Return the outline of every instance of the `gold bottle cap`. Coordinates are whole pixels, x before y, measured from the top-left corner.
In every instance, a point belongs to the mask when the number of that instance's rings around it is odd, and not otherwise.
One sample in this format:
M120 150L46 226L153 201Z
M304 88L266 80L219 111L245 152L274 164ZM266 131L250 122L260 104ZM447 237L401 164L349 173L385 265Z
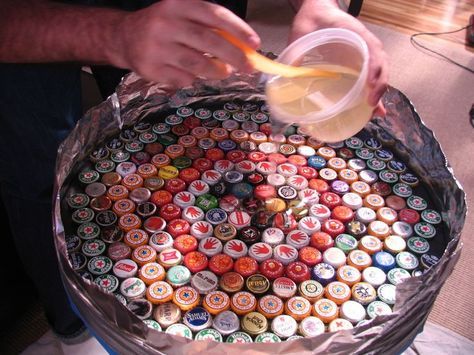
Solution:
M244 316L241 320L241 326L243 330L251 335L256 335L260 334L264 332L268 329L268 324L267 320L264 315L258 312L251 312Z

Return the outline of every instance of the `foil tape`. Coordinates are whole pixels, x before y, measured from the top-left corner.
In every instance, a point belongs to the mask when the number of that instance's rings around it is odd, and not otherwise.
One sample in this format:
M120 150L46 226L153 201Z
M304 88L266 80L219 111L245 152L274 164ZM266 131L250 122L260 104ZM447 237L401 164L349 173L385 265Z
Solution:
M433 132L425 126L409 99L395 88L389 88L383 98L387 113L385 118L374 118L365 129L398 155L423 181L446 226L443 235L446 249L439 263L421 276L408 279L397 287L396 302L393 314L374 319L362 326L349 330L323 334L313 338L304 338L289 342L258 344L233 344L191 340L150 329L110 294L105 294L95 285L83 279L71 269L66 253L65 228L70 222L64 198L74 187L73 181L94 148L118 133L121 128L135 123L140 120L180 106L198 103L205 107L207 103L213 105L237 99L246 101L265 100L264 88L258 75L235 75L226 80L211 82L199 81L192 87L173 92L163 85L147 83L132 73L125 77L115 93L104 102L87 112L58 150L53 207L53 220L57 255L64 284L70 298L88 327L112 349L118 353L155 354L195 354L203 351L209 354L310 354L317 353L348 354L399 353L409 346L416 335L421 332L430 310L441 288L453 269L460 256L460 238L467 211L464 191L456 179Z

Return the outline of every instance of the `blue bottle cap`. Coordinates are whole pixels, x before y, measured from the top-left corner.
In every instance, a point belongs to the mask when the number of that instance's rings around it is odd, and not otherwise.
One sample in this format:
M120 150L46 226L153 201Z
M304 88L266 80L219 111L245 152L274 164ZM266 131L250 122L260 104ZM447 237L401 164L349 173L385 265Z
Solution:
M336 279L336 273L334 267L326 263L319 263L312 268L312 278L320 283L324 286L325 286Z
M316 155L309 157L307 161L308 165L308 166L312 167L316 169L321 169L325 167L326 165L326 161L323 157Z
M229 139L224 139L226 140L223 140L218 143L218 147L224 151L225 152L227 152L233 150L237 148L237 144L233 141Z
M386 273L390 270L395 267L395 258L389 253L382 251L380 251L373 255L373 266L381 269Z
M207 310L202 307L196 307L186 312L183 318L183 323L189 327L192 331L196 332L206 328L210 327L212 322L212 318L210 314Z
M253 190L253 188L251 184L245 183L242 183L244 182L233 185L231 192L231 193L239 199L245 199L251 196L252 196Z
M214 225L218 225L227 221L227 213L221 208L213 208L206 212L206 219L210 224Z

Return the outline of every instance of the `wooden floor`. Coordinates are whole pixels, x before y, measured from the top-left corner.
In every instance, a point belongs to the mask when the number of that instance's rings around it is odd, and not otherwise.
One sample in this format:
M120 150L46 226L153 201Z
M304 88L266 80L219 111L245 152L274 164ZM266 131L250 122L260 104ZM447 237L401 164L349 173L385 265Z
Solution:
M410 34L418 32L442 32L454 30L468 25L470 15L474 13L474 0L370 0L365 0L359 18L365 21L387 27ZM464 46L465 31L456 34L442 36L447 40Z

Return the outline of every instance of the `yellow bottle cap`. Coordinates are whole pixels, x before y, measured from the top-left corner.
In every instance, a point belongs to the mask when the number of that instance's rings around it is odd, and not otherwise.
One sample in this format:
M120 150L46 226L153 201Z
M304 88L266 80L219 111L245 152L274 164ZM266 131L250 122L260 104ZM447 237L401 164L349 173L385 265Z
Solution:
M166 274L164 268L159 264L155 262L151 262L146 264L141 267L139 273L139 277L146 285L150 285L158 281L163 281L165 278Z
M173 301L181 310L185 311L193 308L198 305L200 300L200 296L197 290L190 286L184 286L177 289L176 290L173 296Z
M251 335L256 335L260 334L264 332L268 329L268 322L265 316L258 312L250 312L241 318L241 327L243 331Z
M241 291L233 295L230 303L232 311L233 311L240 316L246 314L255 310L257 306L257 301L254 295L250 293L245 291Z
M377 296L377 293L374 287L370 284L366 282L361 282L354 284L352 287L352 299L362 304L363 305L367 305L375 300Z
M347 258L347 264L354 267L360 271L368 267L372 264L372 260L369 254L364 251L360 250L354 250L349 253L349 254Z
M349 184L351 184L357 181L358 180L358 176L357 173L352 170L348 169L343 169L339 171L338 175L340 180L345 182Z
M370 222L367 228L367 233L376 237L382 240L384 240L390 233L390 227L385 222L376 220L378 221L374 221Z
M221 291L212 291L207 294L203 301L203 306L207 311L213 315L215 315L227 310L230 308L230 300L229 296L225 293Z
M283 302L280 298L274 295L267 295L258 300L257 310L267 318L272 319L279 315L282 315L284 307Z
M295 296L287 300L285 304L285 313L291 316L298 321L303 319L311 314L311 306L310 302L306 299L300 296Z
M359 270L353 266L347 265L343 265L337 269L337 280L346 284L349 286L351 286L361 280L361 274Z
M370 235L366 235L360 239L358 244L358 248L366 252L370 255L372 255L382 250L383 246L383 242L378 238L374 236Z
M279 198L272 198L265 200L265 209L270 212L276 213L283 212L285 211L287 206L285 201Z
M320 319L325 323L328 323L337 318L339 314L339 309L337 305L334 301L324 298L316 301L312 308L312 314Z
M174 178L176 178L179 176L179 172L177 168L173 166L167 165L168 166L161 167L159 170L158 176L163 179L166 180Z
M156 260L157 256L156 250L151 247L152 246L147 245L143 245L138 247L133 251L132 256L132 260L136 262L139 266L143 266L148 263L157 261Z
M391 225L398 220L398 216L397 212L393 209L388 207L380 207L382 208L378 209L376 213L378 220L385 222L387 225Z
M325 294L326 298L331 300L333 301L338 305L340 305L351 298L351 290L348 285L342 282L338 281L335 281L328 284L325 289Z
M380 195L374 194L369 194L364 198L363 202L364 206L370 208L374 210L378 210L380 208L385 206L385 200Z
M163 281L157 281L149 286L146 292L146 297L151 303L156 304L160 304L165 303L169 301L173 298L173 288L167 282Z

